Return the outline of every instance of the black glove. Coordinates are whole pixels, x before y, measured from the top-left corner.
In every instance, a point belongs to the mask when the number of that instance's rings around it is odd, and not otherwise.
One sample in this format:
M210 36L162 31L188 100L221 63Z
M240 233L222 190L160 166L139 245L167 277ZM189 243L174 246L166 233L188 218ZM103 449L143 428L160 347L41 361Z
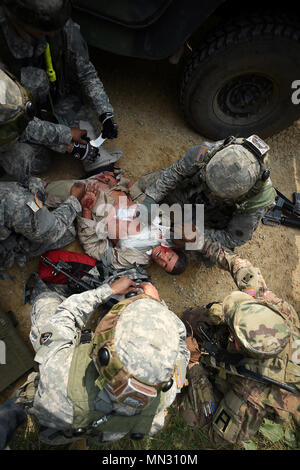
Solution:
M97 157L98 153L98 148L93 146L88 142L85 144L74 142L73 145L72 149L70 153L77 159L81 160L81 161L86 159L88 157L92 162Z
M26 418L26 414L21 404L15 404L15 399L10 399L0 406L0 449L4 449L8 444L18 426L24 422Z
M102 124L102 138L106 138L111 139L116 138L118 135L118 128L113 119L113 115L110 113L104 113L100 116L100 120Z

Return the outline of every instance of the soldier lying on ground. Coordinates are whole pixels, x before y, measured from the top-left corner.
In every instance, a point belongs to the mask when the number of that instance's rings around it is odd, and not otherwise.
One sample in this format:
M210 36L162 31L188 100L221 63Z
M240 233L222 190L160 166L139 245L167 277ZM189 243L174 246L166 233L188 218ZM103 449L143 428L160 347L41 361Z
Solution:
M31 330L30 339L36 353L35 360L39 365L39 373L33 373L19 391L17 402L25 404L27 412L38 418L40 426L40 436L43 442L53 445L67 444L85 437L93 439L95 443L118 440L124 437L136 439L157 433L164 426L164 411L173 402L183 383L189 358L189 352L185 341L186 331L182 322L159 298L158 292L152 284L145 283L140 285L144 292L131 298L123 296L137 292L136 284L129 278L122 277L110 285L106 284L99 288L65 298L49 290L39 278L32 290ZM124 299L115 305L100 321L93 335L84 328L92 314L113 295L121 295Z
M116 152L111 155L101 146L99 155L92 150L85 139L87 128L92 139L98 136L102 126L102 138L117 138L117 127L113 119L113 110L107 95L94 67L89 60L87 45L81 35L79 26L70 19L70 6L68 0L21 0L6 0L0 3L0 61L11 71L24 87L31 92L36 102L37 115L30 123L17 141L2 149L0 153L0 164L7 174L11 175L17 180L23 182L28 176L45 171L50 167L52 150L62 153L68 152L81 159L85 172L90 172L102 165L104 160L116 161L120 156L120 152ZM80 121L84 121L85 130L79 127ZM49 68L49 53L53 64ZM45 47L50 43L50 53Z
M81 202L82 206L82 215L77 217L78 237L86 253L90 256L117 269L136 266L148 266L152 260L158 264L167 272L171 274L179 274L183 272L186 266L186 258L183 252L173 250L164 238L164 230L159 223L159 218L149 226L137 217L140 206L138 202L141 196L140 191L136 194L131 181L120 172L117 175L113 172L106 171L85 180L86 188L86 193ZM50 207L56 207L65 197L70 187L77 180L64 180L50 183L45 188L47 195L46 204Z
M205 142L189 149L185 156L169 167L162 170L144 175L136 184L146 196L143 203L148 209L150 218L152 204L165 202L170 205L176 203L183 204L204 204L204 215L205 237L217 242L228 249L232 250L250 240L262 217L274 203L276 193L270 181L267 157L268 145L255 135L247 139L232 138L211 143ZM195 251L187 254L195 258Z
M213 302L205 306L193 308L184 312L182 319L186 326L189 337L187 340L191 354L187 375L189 384L180 407L183 416L191 426L198 426L207 432L214 443L239 443L247 440L257 432L265 417L281 422L291 419L299 426L300 422L300 325L299 318L293 307L269 290L259 269L252 266L250 262L223 249L217 244L207 240L203 247L203 254L220 267L230 272L240 292L234 292L227 296L223 302ZM268 379L261 384L253 378L244 378L254 373ZM271 383L270 379L279 382L280 386Z

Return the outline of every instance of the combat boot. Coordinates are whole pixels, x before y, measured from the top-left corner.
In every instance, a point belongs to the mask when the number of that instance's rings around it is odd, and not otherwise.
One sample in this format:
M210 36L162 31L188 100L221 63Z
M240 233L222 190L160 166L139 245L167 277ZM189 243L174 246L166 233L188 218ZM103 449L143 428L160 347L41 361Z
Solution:
M49 288L46 283L45 283L39 278L38 273L31 273L27 278L24 285L23 302L25 304L28 302L32 304L35 300L37 296L45 292L52 292Z

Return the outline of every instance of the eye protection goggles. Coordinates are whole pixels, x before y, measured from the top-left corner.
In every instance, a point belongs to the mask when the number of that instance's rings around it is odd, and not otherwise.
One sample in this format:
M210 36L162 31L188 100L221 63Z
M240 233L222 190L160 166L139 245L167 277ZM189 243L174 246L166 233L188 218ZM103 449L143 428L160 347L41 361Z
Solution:
M118 388L114 389L109 385L105 386L108 391L116 400L124 405L139 409L143 409L153 401L157 396L157 391L155 387L148 385L142 383L133 377L129 377L127 382L123 384Z

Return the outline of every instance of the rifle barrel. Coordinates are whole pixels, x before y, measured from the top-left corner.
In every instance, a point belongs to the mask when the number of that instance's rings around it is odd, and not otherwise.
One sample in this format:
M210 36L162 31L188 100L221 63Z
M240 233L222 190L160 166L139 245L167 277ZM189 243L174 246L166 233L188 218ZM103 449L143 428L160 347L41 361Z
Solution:
M41 258L45 264L46 264L52 267L55 271L60 273L62 274L68 279L78 286L82 287L85 291L91 289L91 287L86 283L69 274L62 269L58 267L47 258L43 256L41 256Z

